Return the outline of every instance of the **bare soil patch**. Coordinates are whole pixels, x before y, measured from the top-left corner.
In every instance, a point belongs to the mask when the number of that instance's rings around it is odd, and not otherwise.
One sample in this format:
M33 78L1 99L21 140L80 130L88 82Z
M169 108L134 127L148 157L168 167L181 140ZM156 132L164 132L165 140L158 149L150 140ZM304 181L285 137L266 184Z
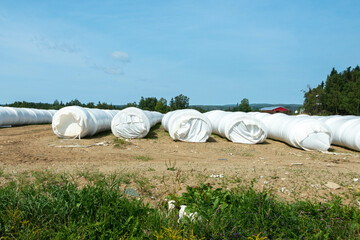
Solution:
M91 138L81 139L59 139L53 133L50 125L34 125L8 128L0 128L0 167L1 171L0 184L3 184L20 174L29 174L33 172L46 171L71 174L86 183L86 173L111 174L122 174L128 178L124 183L124 187L130 186L140 192L142 196L150 200L159 199L171 193L179 194L184 191L187 185L195 186L201 182L213 184L225 188L231 188L239 185L246 186L252 185L260 190L266 189L272 191L281 198L294 200L309 199L315 199L319 201L326 201L335 196L342 196L345 204L358 205L360 185L356 179L360 178L360 153L351 150L335 146L331 150L332 155L315 151L309 152L293 148L284 143L270 140L263 144L251 145L235 144L213 134L207 143L189 143L173 141L165 130L161 127L152 131L147 138L124 141L117 141L111 132L101 133ZM341 189L330 189L324 185L328 182L333 182L340 185Z

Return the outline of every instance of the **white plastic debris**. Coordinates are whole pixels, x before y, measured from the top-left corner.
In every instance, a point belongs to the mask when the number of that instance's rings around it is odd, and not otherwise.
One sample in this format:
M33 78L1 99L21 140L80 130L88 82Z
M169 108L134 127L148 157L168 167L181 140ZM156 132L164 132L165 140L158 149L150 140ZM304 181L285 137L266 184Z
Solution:
M174 200L170 200L169 202L168 200L168 211L170 212L174 210L175 208L175 201Z
M190 218L191 222L192 222L196 220L200 220L201 218L202 217L198 216L198 213L196 212L187 214L185 210L187 206L185 205L180 205L179 216L178 222L185 217L186 217Z
M63 145L49 144L48 146L60 148L86 148L96 146L109 146L110 142L102 141L104 142L101 142L89 145L81 145L77 144L73 145Z
M304 164L302 163L291 163L291 166L302 165Z
M185 211L185 210L187 206L185 205L180 205L179 216L179 220L178 221L184 217L185 216L187 216L186 212Z
M212 178L222 178L225 176L222 174L215 175L213 174L209 176Z

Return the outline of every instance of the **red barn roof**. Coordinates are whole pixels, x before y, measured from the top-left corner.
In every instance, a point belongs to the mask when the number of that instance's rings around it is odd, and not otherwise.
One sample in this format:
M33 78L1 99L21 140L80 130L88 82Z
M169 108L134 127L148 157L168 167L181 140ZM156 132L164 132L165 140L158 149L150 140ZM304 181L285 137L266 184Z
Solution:
M271 107L265 107L260 109L260 111L267 112L275 113L278 112L289 112L289 109L285 108L281 106L273 106Z

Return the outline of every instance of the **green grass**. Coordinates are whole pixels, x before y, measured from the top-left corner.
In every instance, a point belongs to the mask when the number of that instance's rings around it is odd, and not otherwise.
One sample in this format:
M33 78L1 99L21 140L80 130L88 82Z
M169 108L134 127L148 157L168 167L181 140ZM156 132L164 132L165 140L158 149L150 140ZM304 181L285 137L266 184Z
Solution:
M153 160L153 158L149 156L145 156L139 155L141 156L136 156L135 159L137 160L148 161Z
M115 137L113 140L114 144L112 145L115 147L123 147L127 145L130 145L131 143L126 141L125 139Z
M185 193L180 196L176 195L171 195L166 198L176 200L176 209L169 213L167 209L167 203L163 201L155 208L136 198L124 194L123 184L126 179L125 173L89 177L90 173L86 172L82 176L92 180L86 186L79 187L74 177L64 174L55 174L51 172L37 173L32 174L32 181L19 180L10 182L0 188L0 233L1 239L212 239L255 239L257 235L271 239L360 239L360 211L356 208L343 205L338 197L326 203L307 201L287 202L281 201L268 192L259 192L250 187L239 187L231 190L215 189L209 184L201 184L197 186L188 186ZM187 205L186 214L197 212L197 216L193 221L187 217L178 219L178 210L181 204ZM134 179L141 193L149 190L149 182L144 178Z
M172 162L171 160L167 160L169 161L165 161L165 165L167 170L171 171L175 171L177 170L176 165L176 160Z

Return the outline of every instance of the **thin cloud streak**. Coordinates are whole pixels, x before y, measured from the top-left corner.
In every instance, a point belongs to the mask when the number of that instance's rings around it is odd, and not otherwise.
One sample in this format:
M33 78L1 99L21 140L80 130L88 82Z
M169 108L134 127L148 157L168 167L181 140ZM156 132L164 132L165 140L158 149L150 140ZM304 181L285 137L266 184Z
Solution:
M34 44L40 49L43 50L53 50L62 52L67 53L73 53L80 52L80 47L79 49L76 45L68 43L64 41L57 41L51 40L47 38L43 37L35 36L33 39Z
M130 61L130 57L129 57L128 53L120 51L115 51L111 54L114 59L122 62L128 62Z

